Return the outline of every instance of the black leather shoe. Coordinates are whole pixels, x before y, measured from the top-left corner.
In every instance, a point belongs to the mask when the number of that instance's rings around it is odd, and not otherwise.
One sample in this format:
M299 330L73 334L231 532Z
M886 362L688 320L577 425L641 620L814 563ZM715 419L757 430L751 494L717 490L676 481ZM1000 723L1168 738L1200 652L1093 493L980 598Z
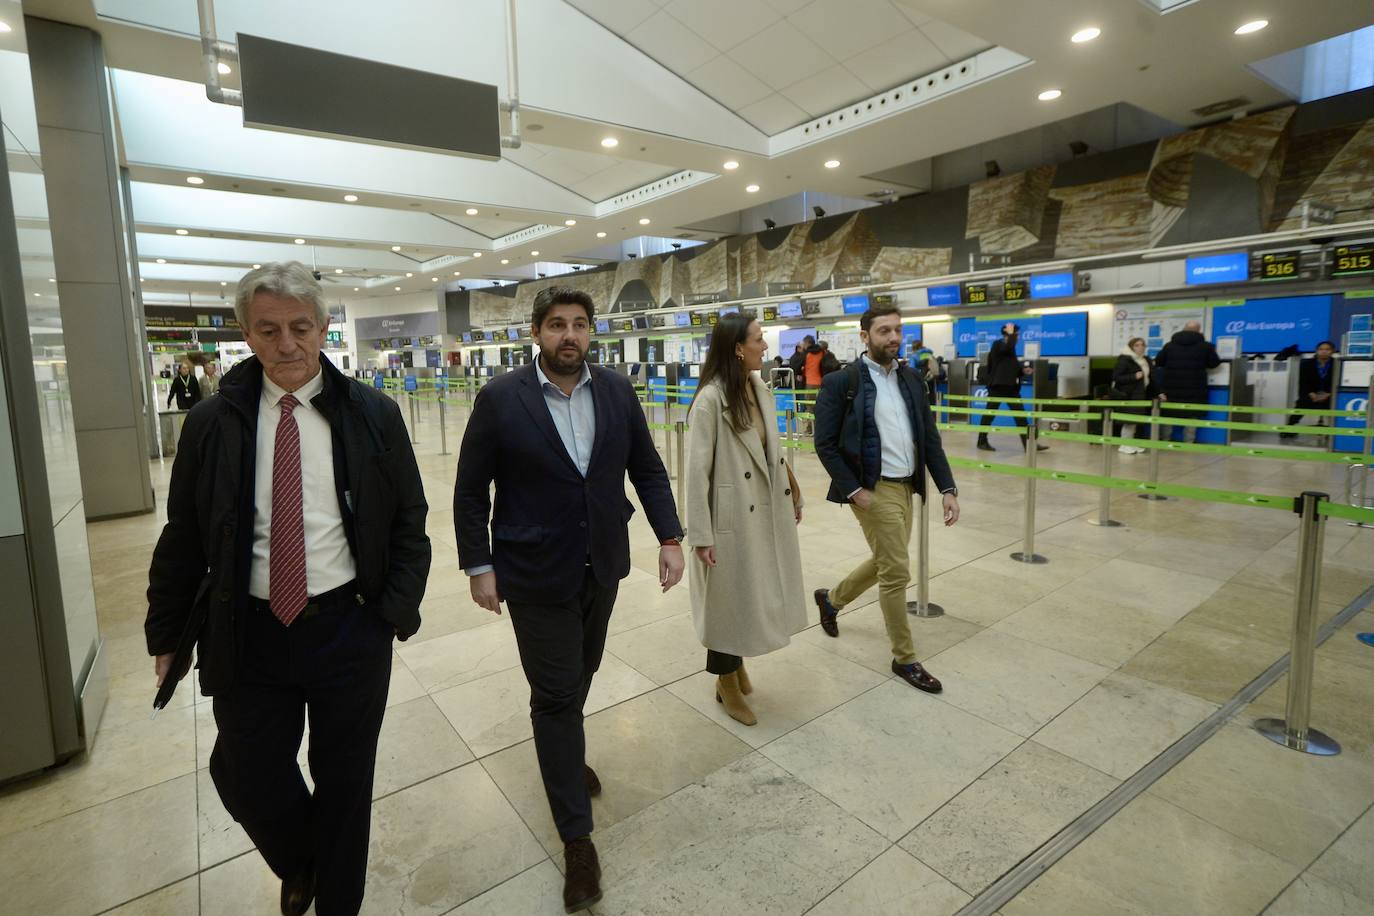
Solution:
M602 785L595 771L588 765L584 765L584 775L586 786L590 795L597 798L602 792Z
M838 611L830 602L828 589L817 589L814 593L814 599L818 607L820 615L820 623L824 632L831 637L838 637L839 633L837 621Z
M981 451L997 451L990 443L986 436L980 436L977 442L977 449Z
M316 877L313 864L296 875L282 881L280 904L282 916L301 916L310 908L315 896Z
M596 850L590 837L581 837L565 844L565 883L563 896L566 913L570 914L587 909L602 899L600 884L601 870Z
M914 663L907 665L900 665L894 660L891 667L892 672L917 689L930 693L941 693L942 685L940 681L926 671L920 663Z

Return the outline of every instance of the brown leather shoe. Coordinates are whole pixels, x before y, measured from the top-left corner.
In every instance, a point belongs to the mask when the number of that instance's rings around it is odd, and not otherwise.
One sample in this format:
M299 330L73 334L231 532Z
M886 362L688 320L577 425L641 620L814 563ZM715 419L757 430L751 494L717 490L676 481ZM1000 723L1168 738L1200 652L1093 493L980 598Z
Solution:
M930 693L941 693L942 685L940 681L926 671L920 663L914 663L907 665L900 665L894 660L891 667L892 672L917 689Z
M307 912L313 902L315 894L316 878L314 868L312 864L299 873L282 881L280 904L282 916L301 916Z
M819 610L822 629L829 637L838 637L839 633L837 621L838 609L829 601L829 589L817 589L813 596Z
M600 796L602 792L602 785L595 771L588 765L584 765L584 775L586 786L590 795L594 797Z
M600 884L601 870L596 850L590 837L581 837L565 844L565 882L563 896L566 913L570 914L587 909L602 899Z

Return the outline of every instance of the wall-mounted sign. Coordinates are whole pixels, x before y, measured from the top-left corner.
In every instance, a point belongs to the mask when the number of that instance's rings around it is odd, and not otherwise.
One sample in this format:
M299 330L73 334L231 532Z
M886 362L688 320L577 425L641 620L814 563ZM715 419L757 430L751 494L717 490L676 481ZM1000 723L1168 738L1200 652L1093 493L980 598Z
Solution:
M970 305L980 305L987 304L988 300L988 288L986 284L973 284L964 284L964 302Z
M409 338L440 335L438 311L420 313L364 318L356 318L356 333L359 338Z
M1034 274L1030 277L1030 299L1060 298L1070 297L1075 294L1075 277L1072 271L1058 273Z
M764 306L762 309L762 320L767 321L772 321L777 319L778 315L777 306Z
M1334 278L1374 273L1374 244L1365 243L1361 244L1337 246L1334 250L1330 275Z
M1024 278L1013 278L1003 282L1003 300L1008 303L1016 303L1024 301L1030 297L1030 285L1028 280Z
M1298 279L1300 275L1299 269L1300 263L1300 252L1296 251L1266 253L1259 258L1256 266L1255 279L1262 281L1278 281Z
M1223 283L1243 282L1249 280L1249 255L1245 252L1234 252L1229 253L1186 258L1185 280L1188 285L1199 285Z
M776 307L777 314L779 318L798 318L802 316L803 312L802 302L799 299L780 303Z
M931 287L927 289L927 295L928 305L933 307L944 306L956 306L961 304L961 291L958 285Z
M842 297L842 308L844 314L861 314L867 311L870 304L868 294L850 294Z
M690 318L690 323L692 327L699 327L703 326L704 320L703 312L692 312Z

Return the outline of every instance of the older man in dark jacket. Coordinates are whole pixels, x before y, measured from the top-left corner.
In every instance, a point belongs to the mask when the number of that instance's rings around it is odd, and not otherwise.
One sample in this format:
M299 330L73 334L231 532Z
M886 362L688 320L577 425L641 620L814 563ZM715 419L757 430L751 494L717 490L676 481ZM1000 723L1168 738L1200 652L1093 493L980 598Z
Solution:
M282 884L281 912L303 914L314 898L320 916L358 913L365 884L375 755L389 684L393 637L407 638L420 627L418 610L431 561L420 473L397 406L382 395L342 375L320 352L328 322L321 287L301 263L267 264L241 278L236 297L236 316L255 355L224 376L218 396L196 405L185 422L174 464L167 504L168 520L152 557L145 629L149 653L156 657L160 705L189 667L192 647L198 648L201 689L212 698L218 733L210 761L210 773L227 811L242 825ZM309 761L315 789L309 792L296 760L308 711L311 729ZM244 899L241 909L260 913L263 906Z
M1220 365L1220 360L1214 345L1205 339L1201 332L1201 323L1189 320L1181 331L1176 332L1158 353L1155 363L1160 375L1159 386L1162 401L1184 404L1197 404L1208 403L1208 371ZM1163 408L1162 415L1180 418L1198 418L1200 414L1194 411L1171 411ZM1168 440L1172 434L1172 427L1161 427L1160 438Z

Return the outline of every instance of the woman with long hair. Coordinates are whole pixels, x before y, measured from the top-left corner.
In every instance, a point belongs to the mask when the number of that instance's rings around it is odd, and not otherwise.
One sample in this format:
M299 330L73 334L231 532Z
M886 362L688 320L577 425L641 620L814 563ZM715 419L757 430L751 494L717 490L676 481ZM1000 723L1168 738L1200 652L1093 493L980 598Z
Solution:
M758 721L743 697L754 690L742 661L783 647L808 624L796 527L802 519L802 499L793 474L781 453L772 396L758 376L767 347L759 323L744 315L724 315L714 329L697 391L690 408L687 471L687 541L694 551L688 569L695 628L707 652L706 671L716 675L715 696L732 718L748 726Z
M1113 372L1112 397L1118 400L1142 400L1153 399L1156 395L1156 387L1153 379L1154 365L1146 354L1147 347L1144 339L1137 337L1130 340L1119 356ZM1132 439L1136 438L1136 423L1122 424L1122 437ZM1146 450L1135 446L1121 445L1119 451L1124 454L1138 454Z

